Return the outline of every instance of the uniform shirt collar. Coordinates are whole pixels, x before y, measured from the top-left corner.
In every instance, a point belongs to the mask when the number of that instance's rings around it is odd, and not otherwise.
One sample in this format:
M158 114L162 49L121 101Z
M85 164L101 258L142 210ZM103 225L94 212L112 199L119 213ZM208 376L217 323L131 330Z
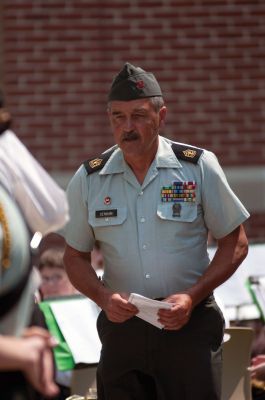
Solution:
M121 150L116 144L114 152L111 155L109 159L106 163L105 165L99 173L101 175L106 175L110 174L123 173L125 170L126 164Z
M180 168L182 167L176 156L173 151L171 145L171 141L159 135L159 141L158 150L154 161L153 166L159 168ZM116 148L105 165L99 173L101 175L113 174L120 173L124 173L128 167L124 159L123 154L120 148L117 145Z
M181 168L182 166L172 149L172 141L161 136L159 136L159 144L157 153L155 159L155 166L158 168Z

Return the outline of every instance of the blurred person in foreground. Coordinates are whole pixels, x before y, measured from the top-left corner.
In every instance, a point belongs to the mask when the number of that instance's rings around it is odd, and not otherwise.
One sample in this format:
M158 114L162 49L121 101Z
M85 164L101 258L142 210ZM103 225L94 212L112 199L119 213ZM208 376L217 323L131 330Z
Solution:
M3 97L0 93L0 212L1 233L0 238L1 245L0 250L1 263L0 272L0 393L5 400L23 399L28 400L35 397L33 388L45 396L51 397L57 393L58 389L53 380L53 359L51 349L56 343L47 330L40 327L27 327L29 323L34 304L34 294L40 282L40 277L36 270L32 269L32 256L37 250L41 238L48 233L62 228L68 219L68 206L66 197L64 192L29 152L11 129L11 116L9 111L4 108Z
M1 278L0 287L0 397L6 400L14 400L18 399L25 400L40 398L36 391L48 397L56 394L58 390L53 378L53 358L51 349L57 344L47 330L37 326L26 328L33 305L33 296L38 278L37 274L31 271L31 259L28 230L19 209L0 184L0 253L1 261L0 274Z
M214 153L187 144L177 143L163 137L160 132L165 120L167 111L159 84L153 74L127 62L113 80L108 97L108 114L116 145L102 154L86 161L78 170L70 182L67 191L70 210L70 221L67 226L65 238L67 243L64 258L69 277L78 290L96 302L102 309L97 322L99 336L102 342L102 350L97 372L98 399L146 400L151 399L220 400L222 355L221 348L223 338L224 318L213 296L213 290L231 276L247 255L248 243L242 223L250 216L231 189ZM137 317L138 308L128 301L131 292L162 301L157 318L163 330ZM96 240L99 241L104 260L104 274L101 282L91 265L91 254ZM217 252L210 263L207 251L207 239L209 230L217 241ZM163 309L163 301L171 304L171 309Z

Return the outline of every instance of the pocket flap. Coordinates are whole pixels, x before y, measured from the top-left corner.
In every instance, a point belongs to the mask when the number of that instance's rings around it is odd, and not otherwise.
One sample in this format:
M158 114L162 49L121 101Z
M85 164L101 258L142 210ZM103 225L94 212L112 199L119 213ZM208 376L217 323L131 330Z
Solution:
M185 203L187 202L180 203L176 203L178 206L176 211L173 210L174 203L170 202L168 203L159 204L157 209L157 213L158 217L164 220L169 220L177 222L191 222L195 220L197 216L197 204L195 203Z

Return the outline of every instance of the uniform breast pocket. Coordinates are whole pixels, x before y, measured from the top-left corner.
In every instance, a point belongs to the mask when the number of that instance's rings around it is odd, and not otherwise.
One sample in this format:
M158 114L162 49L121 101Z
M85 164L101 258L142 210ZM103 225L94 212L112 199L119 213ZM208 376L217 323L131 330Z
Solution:
M114 208L116 207L108 208L97 208L89 209L88 218L88 222L92 227L94 231L96 239L104 242L114 246L115 244L124 242L124 237L126 237L127 223L126 224L128 211L126 207L122 207Z
M187 246L188 240L190 238L193 236L196 230L195 225L197 224L195 223L197 216L197 207L196 203L186 203L171 203L159 204L157 210L157 214L159 222L159 227L162 247L167 251L174 252L182 248Z

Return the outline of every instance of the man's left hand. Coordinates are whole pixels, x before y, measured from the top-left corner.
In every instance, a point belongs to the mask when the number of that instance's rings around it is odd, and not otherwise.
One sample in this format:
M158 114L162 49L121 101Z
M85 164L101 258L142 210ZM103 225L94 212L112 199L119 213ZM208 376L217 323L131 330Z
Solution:
M189 321L192 310L192 300L189 294L183 293L175 294L168 297L163 300L167 302L173 304L171 310L165 309L160 309L158 313L159 321L163 326L164 324L164 329L169 330L179 330Z

